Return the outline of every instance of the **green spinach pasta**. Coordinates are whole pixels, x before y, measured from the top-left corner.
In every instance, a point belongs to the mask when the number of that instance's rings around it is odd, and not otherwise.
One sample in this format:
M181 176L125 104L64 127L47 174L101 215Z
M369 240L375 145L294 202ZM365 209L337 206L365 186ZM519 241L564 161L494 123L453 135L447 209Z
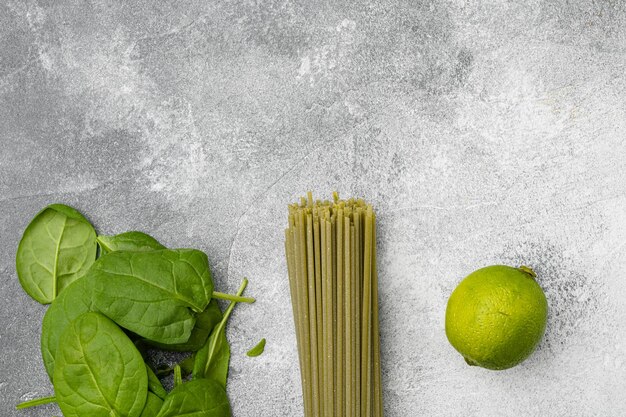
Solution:
M299 356L305 413L305 417L383 417L382 401L376 256L376 219L372 206L360 199L340 200L336 192L332 201L314 201L310 191L307 197L289 207L289 225L285 232L285 245L289 279Z

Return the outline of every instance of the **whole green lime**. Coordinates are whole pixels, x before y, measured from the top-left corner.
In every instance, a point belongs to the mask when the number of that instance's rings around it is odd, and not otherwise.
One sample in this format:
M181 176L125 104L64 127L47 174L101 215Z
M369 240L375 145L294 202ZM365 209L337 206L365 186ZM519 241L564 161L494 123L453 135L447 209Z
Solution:
M547 318L547 301L543 291L535 280L536 275L532 269L524 266L517 268L501 265L494 265L477 270L461 281L449 298L446 311L446 334L450 343L465 359L468 364L475 365L494 370L501 370L511 368L526 359L533 351L544 334Z

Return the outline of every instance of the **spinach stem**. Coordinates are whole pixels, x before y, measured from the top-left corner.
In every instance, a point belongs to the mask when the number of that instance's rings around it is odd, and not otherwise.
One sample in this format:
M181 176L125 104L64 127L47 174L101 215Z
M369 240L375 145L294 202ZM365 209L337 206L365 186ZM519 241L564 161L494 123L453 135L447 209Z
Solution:
M174 387L178 387L178 386L182 385L182 375L181 368L179 364L176 364L174 367Z
M220 299L225 300L237 302L250 303L254 303L256 300L252 297L244 297L236 295L228 294L223 293L214 291L212 294L212 298Z
M181 369L181 373L184 377L192 373L195 356L195 352L193 354L185 358L176 364L172 367L168 367L160 368L154 371L155 375L159 377L164 377L169 375L174 372L174 366L178 365Z
M38 398L31 400L23 402L17 405L16 408L18 410L24 409L41 405L43 405L56 402L56 397L54 396L50 396L48 397Z
M216 349L218 338L219 333L225 331L225 327L228 320L238 300L232 300L226 309L223 315L222 319L214 329L212 333L214 333L216 337L209 337L208 346L208 352L206 356L207 360L203 367L208 367ZM245 298L241 296L248 284L248 280L244 278L238 290L236 297L239 298ZM194 372L194 378L198 378L198 373ZM206 373L206 369L202 370ZM203 348L200 350L204 350L204 346ZM195 371L195 363L194 365L194 369Z
M236 302L238 302L242 299L251 298L254 302L254 299L250 297L242 297L241 295L247 286L249 281L245 278L244 278L241 285L238 291L236 296L228 295L234 298L230 299L232 302L228 306L225 311L224 315L221 321L218 326L218 331L222 331L226 324L231 313L235 306ZM216 295L215 291L213 294Z

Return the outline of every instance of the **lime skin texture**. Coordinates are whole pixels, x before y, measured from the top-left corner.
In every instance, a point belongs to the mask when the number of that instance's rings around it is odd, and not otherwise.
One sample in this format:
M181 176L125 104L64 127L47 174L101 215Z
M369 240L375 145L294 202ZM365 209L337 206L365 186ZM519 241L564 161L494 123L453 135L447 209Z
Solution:
M547 320L548 305L544 292L535 280L536 274L528 267L523 266L519 268L501 265L495 265L479 269L464 278L452 293L448 301L446 312L446 334L450 343L464 358L468 364L494 370L501 370L511 368L526 359L535 349L544 334Z

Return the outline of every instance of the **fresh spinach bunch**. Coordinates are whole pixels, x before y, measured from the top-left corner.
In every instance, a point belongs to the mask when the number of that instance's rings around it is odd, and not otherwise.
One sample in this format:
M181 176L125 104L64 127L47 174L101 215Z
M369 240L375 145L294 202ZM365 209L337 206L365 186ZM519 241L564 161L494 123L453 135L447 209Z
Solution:
M215 417L231 417L230 407L225 389L231 351L225 333L225 326L237 302L254 302L253 298L241 296L248 282L244 280L236 295L215 292L207 257L203 252L192 249L168 249L151 236L141 232L133 231L111 236L97 235L94 228L80 213L68 206L53 204L38 213L26 230L18 248L17 261L18 276L26 292L41 303L51 303L44 317L42 326L41 347L44 364L54 386L56 396L37 399L20 404L16 408L21 409L56 401L66 417L120 416L133 417L170 417L184 415ZM155 373L145 362L139 349L144 343L160 349L195 352L175 367L175 389L168 394ZM231 300L223 315L216 299ZM193 374L193 381L184 382L181 369Z

